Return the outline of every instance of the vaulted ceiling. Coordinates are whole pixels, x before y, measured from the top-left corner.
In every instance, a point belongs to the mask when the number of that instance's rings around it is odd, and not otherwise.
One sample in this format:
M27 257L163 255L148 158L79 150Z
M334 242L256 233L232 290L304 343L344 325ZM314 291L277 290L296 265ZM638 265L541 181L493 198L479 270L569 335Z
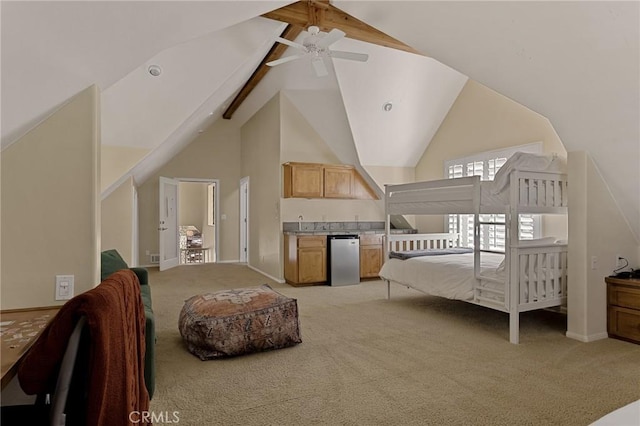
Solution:
M341 99L353 142L364 164L379 164L381 158L393 158L396 165L410 165L416 153L424 150L468 76L549 118L568 150L586 150L592 155L635 234L640 236L640 183L639 6L637 2L520 2L328 1L80 2L1 2L1 47L2 147L9 145L81 89L96 83L102 91L103 144L151 149L148 160L157 163L165 161L225 112L240 125L280 90L319 92L323 96L299 95L300 109L315 111L310 120L322 112L323 103ZM334 60L328 77L315 79L308 62L295 61L267 70L262 65L274 47L274 39L281 34L299 40L310 23L320 24L324 30L340 26L348 35L334 47L370 54L368 63ZM148 66L158 63L163 71L160 77L149 76ZM397 146L392 156L386 151L391 131ZM385 114L381 107L387 100L394 103L392 114ZM140 166L139 176L144 177L154 165ZM248 81L250 90L244 96L241 91ZM282 47L276 54L288 55ZM371 151L382 155L366 157ZM239 103L231 104L240 93Z

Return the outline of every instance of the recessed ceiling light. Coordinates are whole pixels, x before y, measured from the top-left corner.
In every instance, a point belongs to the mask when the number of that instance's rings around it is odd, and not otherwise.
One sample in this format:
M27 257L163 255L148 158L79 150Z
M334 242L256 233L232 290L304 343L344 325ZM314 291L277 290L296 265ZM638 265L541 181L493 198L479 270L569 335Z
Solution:
M150 67L149 65L148 71L151 75L155 77L160 76L162 72L162 68L160 66L156 65L151 65Z
M383 110L387 112L391 111L393 107L393 106L392 102L385 102L383 105Z

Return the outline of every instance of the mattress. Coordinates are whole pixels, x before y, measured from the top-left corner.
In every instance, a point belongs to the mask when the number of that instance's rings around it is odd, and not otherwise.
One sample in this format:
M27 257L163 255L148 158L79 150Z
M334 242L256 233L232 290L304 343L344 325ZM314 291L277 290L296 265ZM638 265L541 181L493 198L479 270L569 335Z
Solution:
M474 285L476 281L474 275L474 253L429 256L411 258L406 260L394 259L388 259L384 264L379 275L383 279L405 285L431 295L459 300L472 300ZM504 258L504 254L488 253L481 253L481 277L489 279L501 279L504 283L505 277L504 270L499 267ZM503 284L491 282L486 283L489 287L502 288Z

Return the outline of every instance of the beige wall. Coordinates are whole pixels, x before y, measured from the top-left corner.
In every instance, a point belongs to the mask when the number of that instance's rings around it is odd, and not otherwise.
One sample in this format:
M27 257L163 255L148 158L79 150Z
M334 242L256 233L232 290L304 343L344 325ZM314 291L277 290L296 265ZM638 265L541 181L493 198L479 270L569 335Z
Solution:
M145 155L149 153L149 149L141 148L106 145L101 145L101 191L106 190L141 160Z
M159 176L178 178L218 179L221 183L218 187L220 202L220 215L225 214L228 219L219 221L219 261L237 261L239 257L239 207L240 153L241 148L240 131L232 121L220 119L207 129L182 151L138 188L139 224L139 258L141 264L149 264L149 258L145 252L158 253L159 248L158 231L157 232L159 218L158 207Z
M543 141L543 152L566 156L566 151L548 119L475 81L469 79L416 167L415 175L417 181L440 179L444 178L444 161L459 158L472 154L536 142ZM445 221L439 216L416 217L416 223L421 232L441 232ZM546 218L543 226L546 235L548 230L559 236L566 236L566 220L562 218Z
M280 118L281 137L279 149L280 153L280 164L287 162L307 162L331 164L341 164L337 157L326 143L284 93L280 98ZM280 202L280 216L282 222L297 221L301 214L305 221L384 221L384 208L381 202L377 202L370 200L339 200L282 198ZM281 177L279 177L278 190L281 198L283 190ZM278 174L281 176L281 166Z
M274 278L281 278L283 274L280 257L281 246L280 205L280 127L280 95L278 94L265 104L251 119L246 122L241 131L242 145L242 176L249 176L249 238L248 257L250 266Z
M324 141L320 135L314 130L307 120L286 95L280 94L280 129L281 137L279 148L280 162L308 162L334 164L341 164L338 158Z
M364 168L383 191L386 184L398 184L416 182L415 175L416 168L412 167L399 167L377 166L363 166Z
M101 207L102 211L101 216L101 250L116 249L128 265L134 266L133 255L133 248L134 220L133 213L134 192L133 179L130 177L104 199L102 200Z
M207 199L206 184L194 182L181 182L179 185L180 196L179 203L179 225L183 226L190 225L196 226L202 232L202 226L206 221L206 205Z
M55 275L75 275L75 295L88 290L99 282L100 211L99 206L99 94L97 87L92 86L76 95L44 121L2 152L1 180L2 184L2 239L1 243L2 309L57 305L65 302L54 301Z
M612 273L615 268L615 256L620 255L629 260L631 266L637 267L640 263L637 245L628 225L615 203L611 194L594 162L586 152L569 152L569 175L571 179L569 189L569 254L568 327L567 336L583 341L590 341L607 337L606 328L606 287L604 278Z

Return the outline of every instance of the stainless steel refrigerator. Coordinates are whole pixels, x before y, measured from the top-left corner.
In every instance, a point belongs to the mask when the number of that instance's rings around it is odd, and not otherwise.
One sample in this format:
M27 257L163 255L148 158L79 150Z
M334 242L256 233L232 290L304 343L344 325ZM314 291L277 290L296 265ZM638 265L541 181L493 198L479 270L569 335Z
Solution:
M328 260L327 264L328 270L328 281L330 286L340 286L356 284L360 283L359 250L359 239L358 235L328 235Z

